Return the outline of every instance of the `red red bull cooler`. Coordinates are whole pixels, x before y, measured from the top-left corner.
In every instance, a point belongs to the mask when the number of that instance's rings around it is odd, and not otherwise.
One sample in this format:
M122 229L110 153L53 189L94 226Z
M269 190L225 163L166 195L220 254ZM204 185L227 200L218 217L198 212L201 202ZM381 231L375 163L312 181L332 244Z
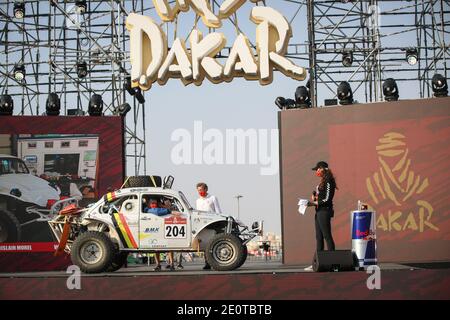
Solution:
M352 250L357 256L359 268L367 268L368 266L377 264L376 249L376 216L374 211L362 210L352 211L351 214L352 246Z

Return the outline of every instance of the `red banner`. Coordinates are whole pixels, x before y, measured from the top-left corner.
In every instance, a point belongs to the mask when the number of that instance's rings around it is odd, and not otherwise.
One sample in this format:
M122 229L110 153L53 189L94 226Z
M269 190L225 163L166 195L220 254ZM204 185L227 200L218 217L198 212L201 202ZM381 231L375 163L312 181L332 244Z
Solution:
M0 252L51 252L55 252L56 249L58 245L58 243L54 242L42 242L24 243L20 242L22 243L1 243L0 246Z

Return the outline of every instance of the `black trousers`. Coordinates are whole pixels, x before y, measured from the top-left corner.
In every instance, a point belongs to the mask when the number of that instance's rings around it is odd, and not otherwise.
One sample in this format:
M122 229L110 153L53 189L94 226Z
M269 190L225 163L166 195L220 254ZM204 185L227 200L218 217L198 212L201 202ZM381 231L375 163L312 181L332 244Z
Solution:
M315 219L316 241L316 247L317 251L324 251L324 240L326 241L328 250L333 251L335 250L335 244L332 236L331 229L331 219L333 215L333 212L331 208L321 208L316 212Z

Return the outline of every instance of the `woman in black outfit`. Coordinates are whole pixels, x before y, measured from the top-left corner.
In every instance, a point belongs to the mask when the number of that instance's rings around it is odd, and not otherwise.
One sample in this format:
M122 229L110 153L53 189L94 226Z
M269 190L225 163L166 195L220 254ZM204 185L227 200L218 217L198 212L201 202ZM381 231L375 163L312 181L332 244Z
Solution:
M332 171L328 168L328 164L321 160L312 170L316 171L316 175L321 178L320 184L317 187L313 193L312 200L313 200L312 204L316 206L315 224L317 248L317 251L324 251L324 240L326 241L328 250L333 251L335 250L335 245L331 231L331 219L334 215L333 204L333 200L335 189L338 189Z

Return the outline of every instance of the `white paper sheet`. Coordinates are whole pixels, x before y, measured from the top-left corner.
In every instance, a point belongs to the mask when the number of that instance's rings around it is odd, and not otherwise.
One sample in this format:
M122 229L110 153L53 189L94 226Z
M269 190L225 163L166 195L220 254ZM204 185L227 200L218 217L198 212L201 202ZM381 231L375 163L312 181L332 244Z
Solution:
M308 200L306 199L299 199L298 204L299 205L298 212L303 215L305 214L306 210L306 209L308 206Z

